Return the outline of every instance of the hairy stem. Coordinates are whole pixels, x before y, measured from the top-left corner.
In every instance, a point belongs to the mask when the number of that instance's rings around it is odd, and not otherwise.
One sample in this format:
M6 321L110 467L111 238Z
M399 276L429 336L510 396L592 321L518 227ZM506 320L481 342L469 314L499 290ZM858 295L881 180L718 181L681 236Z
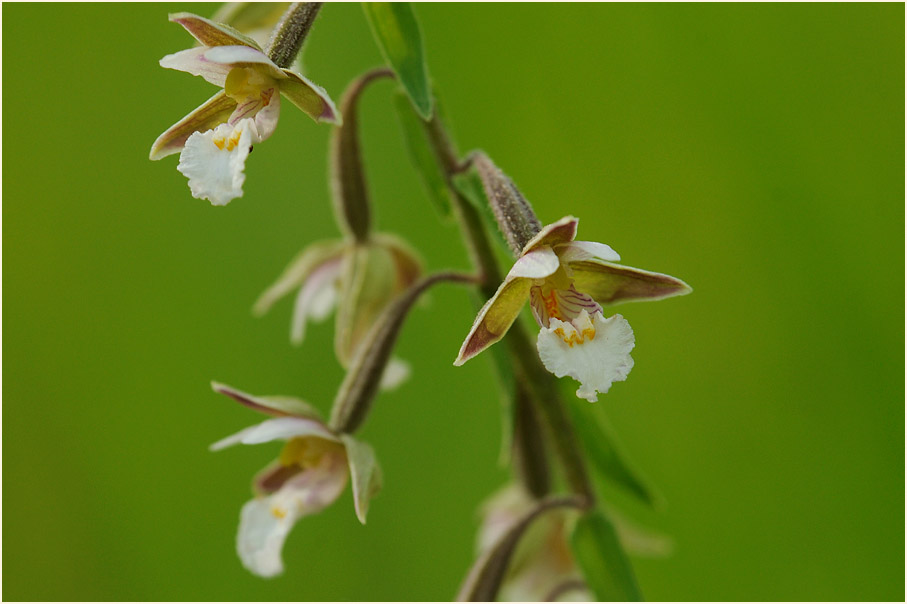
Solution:
M319 2L307 2L303 3L291 3L272 33L267 50L268 57L280 67L287 68L292 64L299 52L323 4Z

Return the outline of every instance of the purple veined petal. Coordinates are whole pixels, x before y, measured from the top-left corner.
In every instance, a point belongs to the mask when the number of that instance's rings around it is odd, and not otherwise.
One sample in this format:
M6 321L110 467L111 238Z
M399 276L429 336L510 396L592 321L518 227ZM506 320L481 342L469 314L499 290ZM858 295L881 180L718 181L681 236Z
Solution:
M522 255L518 258L506 277L509 278L516 278L543 279L551 275L557 271L560 266L560 261L557 255L552 248L545 246L536 248Z
M516 319L529 294L532 283L532 279L522 278L512 278L508 276L498 289L495 294L483 307L478 314L476 319L460 350L454 365L459 366L501 339Z
M205 46L211 47L235 45L244 45L260 51L261 49L255 41L229 26L221 24L188 12L182 12L169 15L169 20L181 25L199 42Z
M282 549L287 536L294 525L302 517L319 512L336 500L345 487L348 475L345 455L325 455L320 464L305 470L283 484L280 490L267 497L253 499L245 504L241 512L239 529L237 535L237 552L243 565L254 574L265 577L275 576L283 572Z
M620 262L620 255L609 246L605 244L597 242L581 241L573 241L555 246L555 250L562 262L566 263L596 258L607 261Z
M226 96L225 92L221 90L158 137L152 146L149 159L156 160L181 151L189 137L194 133L210 130L227 121L236 106L236 101Z
M578 219L572 216L567 216L555 222L544 226L523 248L523 255L539 247L546 246L554 246L572 241L575 237L578 223Z
M160 66L168 69L172 69L192 74L203 78L210 83L219 87L223 87L231 66L207 60L205 54L212 49L204 47L198 47L167 55L159 61Z
M263 141L272 135L276 128L280 112L280 96L274 87L251 98L247 101L238 103L227 123L236 124L245 119L253 121L255 125L253 140L253 145Z
M279 80L280 89L282 94L295 105L317 122L327 122L336 125L342 125L342 118L333 101L324 89L297 73L287 69L282 69L286 79Z
M254 426L249 427L235 434L216 442L208 448L212 451L217 451L236 444L259 444L276 440L285 440L298 437L316 437L331 441L339 442L338 437L331 432L322 422L312 419L293 417L282 417L274 419L270 419Z
M576 288L580 291L589 295L602 305L608 305L631 301L654 300L691 293L692 288L677 278L667 275L593 259L573 262L568 265Z
M230 46L219 46L211 48L206 48L203 54L206 61L231 68L246 67L253 69L276 80L284 79L287 77L281 69L262 52L248 46L232 45Z
M213 391L226 396L249 408L276 417L282 417L289 416L320 420L320 414L316 409L304 401L293 397L277 396L256 396L239 390L227 385L212 381L211 386Z
M342 258L338 256L320 265L308 276L300 290L295 302L291 325L291 342L295 345L300 345L304 340L306 322L310 319L316 322L324 320L336 306L337 302L336 288L342 265Z
M591 315L602 310L600 305L590 296L576 290L572 283L568 289L550 289L534 285L530 291L530 303L533 314L538 324L542 327L549 327L551 317L569 322L579 316L581 312L585 311Z

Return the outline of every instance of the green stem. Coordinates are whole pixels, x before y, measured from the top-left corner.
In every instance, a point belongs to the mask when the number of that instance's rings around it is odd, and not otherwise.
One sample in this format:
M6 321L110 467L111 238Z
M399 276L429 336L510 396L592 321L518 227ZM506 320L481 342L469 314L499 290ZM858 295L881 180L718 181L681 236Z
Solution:
M543 366L523 324L518 320L511 327L504 339L516 364L515 371L520 384L526 388L552 441L570 488L590 502L594 502L595 496L573 426L560 397L553 377ZM473 262L483 279L479 287L487 299L493 296L502 278L487 233L477 210L462 197L450 183L452 177L469 165L460 162L447 134L437 115L425 123L426 133L440 164L445 172L459 223Z

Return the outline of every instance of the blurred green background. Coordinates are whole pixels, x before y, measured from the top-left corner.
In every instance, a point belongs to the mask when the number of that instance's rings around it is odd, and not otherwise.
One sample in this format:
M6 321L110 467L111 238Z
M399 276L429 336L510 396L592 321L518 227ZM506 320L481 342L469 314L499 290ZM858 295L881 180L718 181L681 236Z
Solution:
M636 331L635 369L601 401L631 458L664 496L666 508L654 514L614 494L627 515L673 536L672 557L634 560L643 593L653 600L901 600L904 596L904 324L902 320L904 281L904 5L431 4L417 6L431 70L463 151L481 146L519 185L546 223L569 213L581 217L580 238L608 242L632 265L680 276L696 289L686 298L620 307ZM302 521L287 540L285 576L268 582L247 574L234 554L234 533L252 475L276 455L277 444L209 453L206 445L260 418L210 391L211 378L257 394L297 394L326 410L343 375L331 354L332 322L311 328L301 349L288 344L289 300L260 320L250 315L252 302L305 243L334 235L324 160L329 132L286 104L277 133L248 159L245 196L220 209L192 198L173 157L150 163L146 154L157 135L214 92L202 79L159 68L158 58L192 45L180 26L166 22L169 11L215 12L211 4L3 5L3 353L3 594L6 600L442 600L451 598L472 558L477 504L507 478L496 464L500 431L498 400L489 360L450 365L474 315L467 291L443 285L407 321L398 353L415 367L411 381L380 398L362 433L379 453L386 482L364 528L354 518L349 491L325 513ZM392 104L393 83L381 82L367 93L361 115L367 165L380 228L400 233L423 252L428 268L467 268L457 231L438 221L405 154ZM338 99L348 80L381 61L358 4L326 5L305 48L306 73Z

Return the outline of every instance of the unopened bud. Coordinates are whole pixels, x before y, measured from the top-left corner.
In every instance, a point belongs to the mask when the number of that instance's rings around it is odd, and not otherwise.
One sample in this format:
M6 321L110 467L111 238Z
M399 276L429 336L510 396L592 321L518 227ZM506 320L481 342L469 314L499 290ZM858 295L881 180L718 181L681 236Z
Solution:
M511 179L500 170L484 153L478 152L472 156L472 163L478 172L499 227L514 254L519 257L525 245L540 231L542 226L529 203L519 191Z
M299 52L323 4L319 2L307 2L305 3L292 3L281 18L274 30L271 37L267 52L269 58L280 67L287 68L292 64Z

